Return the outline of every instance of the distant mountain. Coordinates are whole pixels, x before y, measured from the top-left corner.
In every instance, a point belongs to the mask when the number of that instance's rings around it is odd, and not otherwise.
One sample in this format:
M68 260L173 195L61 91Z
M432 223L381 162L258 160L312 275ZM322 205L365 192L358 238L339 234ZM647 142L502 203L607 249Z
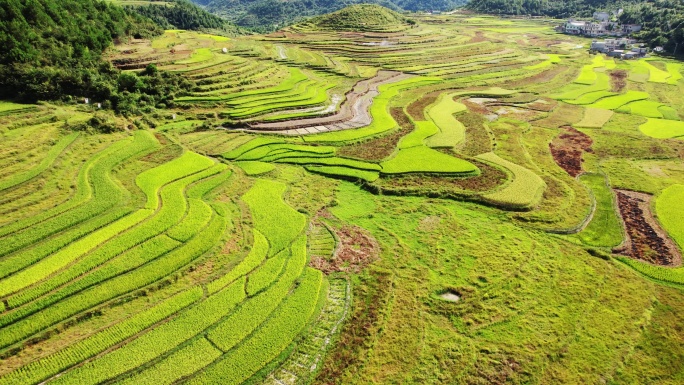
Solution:
M590 17L595 11L605 11L623 9L624 11L620 17L622 23L642 25L643 30L634 36L647 43L652 47L660 46L670 53L684 54L684 0L624 0L618 1L606 0L471 0L465 8L476 12L492 14L549 16L559 18L579 16Z
M616 1L606 0L470 0L466 6L467 9L482 13L496 14L519 15L552 16L553 17L590 16L597 10L606 8L616 3Z
M211 12L225 17L240 26L250 28L257 31L269 31L298 22L306 18L333 12L354 4L369 3L379 4L395 11L448 11L465 4L467 0L191 0L204 7Z

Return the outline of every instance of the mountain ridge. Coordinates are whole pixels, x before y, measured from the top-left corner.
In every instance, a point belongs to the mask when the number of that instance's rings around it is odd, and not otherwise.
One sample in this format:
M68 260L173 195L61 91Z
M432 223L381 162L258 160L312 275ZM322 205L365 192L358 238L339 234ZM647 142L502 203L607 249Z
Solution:
M308 18L337 11L351 5L360 4L377 4L398 12L407 11L449 11L465 4L467 0L344 0L340 1L330 0L292 0L288 1L274 0L191 0L195 3L204 7L211 12L225 17L236 25L252 29L258 32L269 32L285 26L295 24Z

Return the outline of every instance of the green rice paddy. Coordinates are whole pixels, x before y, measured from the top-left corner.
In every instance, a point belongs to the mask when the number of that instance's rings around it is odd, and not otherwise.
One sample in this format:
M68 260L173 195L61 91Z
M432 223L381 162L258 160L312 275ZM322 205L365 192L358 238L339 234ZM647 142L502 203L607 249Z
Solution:
M682 140L684 136L684 82L681 63L662 57L620 62L576 48L589 42L583 38L556 34L547 20L512 19L458 14L410 15L416 24L332 28L329 22L313 20L271 34L232 37L173 30L151 41L123 42L108 53L110 60L127 59L127 70L140 70L150 62L194 81L197 86L167 106L152 106L144 121L115 118L124 131L107 134L69 131L72 122L87 122L94 113L89 106L0 103L0 384L595 384L681 383L684 331L684 271L677 256L664 266L647 263L664 239L634 234L633 222L624 219L616 189L653 194L654 204L639 209L681 252L684 247ZM283 130L263 129L264 122L283 122ZM638 243L637 252L624 249L626 240ZM615 83L615 71L624 71L624 84Z

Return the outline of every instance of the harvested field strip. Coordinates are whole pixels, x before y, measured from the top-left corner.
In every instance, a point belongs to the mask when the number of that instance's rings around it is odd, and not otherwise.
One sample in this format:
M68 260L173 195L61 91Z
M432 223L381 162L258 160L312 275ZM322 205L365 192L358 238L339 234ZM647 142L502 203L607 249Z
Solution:
M293 209L283 201L282 197L286 190L286 185L281 183L262 179L258 179L253 186L241 199L248 204L252 214L254 227L262 233L269 241L269 256L275 255L288 247L304 229L306 224L306 217Z
M582 128L601 128L610 120L614 113L610 110L591 108L585 108L583 117L581 121L574 125L575 127Z
M591 190L595 200L595 209L592 219L586 227L580 232L577 235L581 242L589 246L600 247L614 247L620 244L623 240L623 234L622 225L616 211L616 204L612 190L607 183L605 176L598 174L584 174L580 177L580 181Z
M589 107L613 110L617 109L622 106L629 103L640 100L648 99L649 94L645 92L635 91L628 91L627 93L615 96L603 98L595 103L588 105Z
M0 180L0 191L8 189L34 178L40 174L53 164L56 159L79 135L78 133L73 133L63 138L49 150L39 165L21 174L16 174L2 180Z
M546 183L536 174L528 169L506 160L500 157L491 151L490 153L479 155L476 158L496 164L509 170L512 174L513 180L501 189L495 192L482 195L483 199L493 204L499 205L507 208L520 209L527 209L531 208L539 203L546 188Z
M454 101L455 94L445 94L441 95L435 104L427 109L426 113L439 128L439 132L427 140L427 146L433 147L453 148L465 140L465 126L454 117L454 114L466 111L465 105Z
M344 179L361 180L368 182L373 182L379 178L379 172L363 170L340 166L305 166L305 170L326 176L340 178Z
M323 277L321 272L307 267L299 286L283 302L282 306L252 335L239 346L210 366L207 370L190 380L188 384L219 383L241 383L249 378L277 357L283 350L289 346L308 323L310 318L314 315L323 282Z
M424 146L419 146L399 150L393 157L381 163L382 169L382 174L403 174L426 173L454 174L469 175L475 175L479 173L478 168L470 162L448 155Z
M663 139L680 137L684 137L684 122L660 119L655 119L649 118L646 123L642 124L638 129L644 134L656 138Z
M340 142L357 140L381 134L394 129L398 126L396 122L389 113L389 102L401 92L405 90L439 82L439 78L413 77L394 83L384 84L379 87L380 94L376 97L371 106L370 111L373 121L369 126L358 129L325 133L305 136L302 138L307 142Z
M174 350L179 345L191 339L231 312L235 307L245 299L244 279L231 285L201 302L195 306L182 312L176 317L117 349L109 353L72 370L55 379L53 384L65 384L94 385L117 377Z
M198 287L177 295L143 312L137 314L119 323L105 329L60 351L31 363L0 378L0 385L21 384L36 384L47 379L120 343L160 321L172 316L173 314L199 300L202 295L202 289Z
M672 239L676 242L680 250L684 250L684 206L682 202L684 198L684 185L676 184L667 188L657 197L655 207L657 216L659 221Z

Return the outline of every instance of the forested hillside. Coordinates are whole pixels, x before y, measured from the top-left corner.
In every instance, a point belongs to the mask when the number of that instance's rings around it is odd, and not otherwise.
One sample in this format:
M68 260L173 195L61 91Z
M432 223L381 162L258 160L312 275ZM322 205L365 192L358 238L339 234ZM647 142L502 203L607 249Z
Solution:
M601 0L472 0L467 5L468 9L476 12L493 14L547 16L559 18L565 18L574 16L589 17L596 11L603 11L621 8L625 11L620 18L620 22L632 24L641 24L644 28L636 37L645 41L652 47L663 46L667 52L681 54L680 46L684 43L684 2L680 0L657 0L651 1L629 0L621 1Z
M163 29L151 20L109 3L91 0L6 0L0 3L0 97L26 101L65 99L73 97L88 97L124 114L135 111L141 106L166 102L174 97L174 90L187 86L187 81L175 75L159 73L152 67L139 75L128 73L122 74L102 59L101 55L114 41L119 39L152 37L162 33Z
M294 23L308 17L319 15L336 11L350 5L362 3L375 3L397 11L405 10L414 11L442 11L451 10L465 3L465 0L292 0L288 1L276 0L192 0L196 3L206 7L210 11L225 17L240 26L251 28L258 31L268 31Z
M171 0L173 1L153 2L142 5L135 1L131 2L123 1L119 2L127 9L133 11L151 19L160 25L167 29L204 30L204 29L221 30L231 33L238 33L238 29L236 28L225 19L212 14L187 0Z

